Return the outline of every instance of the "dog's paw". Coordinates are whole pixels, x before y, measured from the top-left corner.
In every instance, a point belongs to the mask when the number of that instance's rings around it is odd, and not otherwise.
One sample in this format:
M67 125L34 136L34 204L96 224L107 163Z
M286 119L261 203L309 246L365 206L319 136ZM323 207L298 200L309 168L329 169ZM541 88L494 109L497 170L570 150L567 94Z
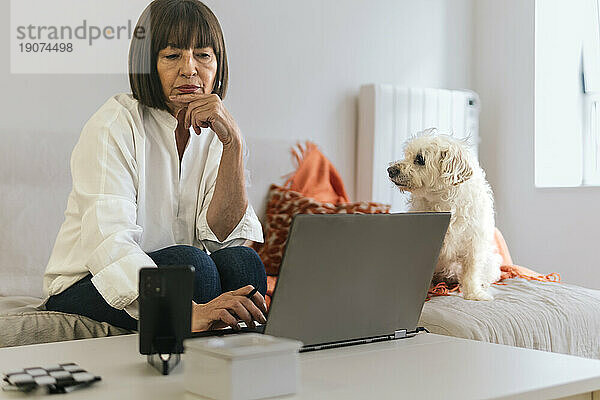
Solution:
M493 296L488 293L484 291L478 291L476 292L467 292L463 293L463 298L467 300L484 301L489 301L493 300Z
M467 300L485 301L489 301L493 300L493 296L486 291L482 289L478 290L466 291L463 291L463 298Z

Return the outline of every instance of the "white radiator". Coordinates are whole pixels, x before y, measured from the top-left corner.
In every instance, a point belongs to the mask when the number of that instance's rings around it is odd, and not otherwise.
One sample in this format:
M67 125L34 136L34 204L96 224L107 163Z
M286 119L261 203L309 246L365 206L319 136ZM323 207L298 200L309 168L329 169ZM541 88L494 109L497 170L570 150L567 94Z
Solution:
M399 192L389 180L387 170L390 162L403 158L403 147L406 140L417 132L430 128L438 128L441 133L448 133L460 138L468 138L476 156L479 139L478 129L479 113L479 98L475 92L464 90L457 90L410 88L387 85L368 84L360 88L357 150L356 191L357 200L367 200L380 202L392 205L391 212L406 211L406 195Z

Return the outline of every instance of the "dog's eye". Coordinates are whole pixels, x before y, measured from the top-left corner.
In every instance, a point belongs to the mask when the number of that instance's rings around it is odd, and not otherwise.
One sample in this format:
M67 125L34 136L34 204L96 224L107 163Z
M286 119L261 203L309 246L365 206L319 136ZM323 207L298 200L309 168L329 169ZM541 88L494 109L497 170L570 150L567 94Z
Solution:
M425 165L425 161L422 155L422 154L418 153L414 160L414 164L422 165L423 166Z

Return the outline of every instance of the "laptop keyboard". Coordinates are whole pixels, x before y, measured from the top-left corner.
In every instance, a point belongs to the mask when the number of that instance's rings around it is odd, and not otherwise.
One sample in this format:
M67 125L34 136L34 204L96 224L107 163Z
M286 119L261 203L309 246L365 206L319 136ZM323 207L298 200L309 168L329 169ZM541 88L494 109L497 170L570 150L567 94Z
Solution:
M191 332L190 338L206 337L215 336L221 336L233 334L244 333L264 333L265 328L265 324L259 324L255 327L249 327L243 322L239 322L240 328L239 330L235 330L231 328L228 328L213 330L198 332Z

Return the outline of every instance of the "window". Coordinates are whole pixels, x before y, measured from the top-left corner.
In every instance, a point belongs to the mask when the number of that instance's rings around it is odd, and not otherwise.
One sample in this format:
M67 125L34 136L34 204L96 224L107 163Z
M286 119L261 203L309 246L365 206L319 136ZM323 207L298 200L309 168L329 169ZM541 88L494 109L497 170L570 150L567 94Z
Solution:
M600 27L599 0L579 0L574 2L561 0L537 0L535 5L535 182L537 187L567 187L587 185L600 185Z

